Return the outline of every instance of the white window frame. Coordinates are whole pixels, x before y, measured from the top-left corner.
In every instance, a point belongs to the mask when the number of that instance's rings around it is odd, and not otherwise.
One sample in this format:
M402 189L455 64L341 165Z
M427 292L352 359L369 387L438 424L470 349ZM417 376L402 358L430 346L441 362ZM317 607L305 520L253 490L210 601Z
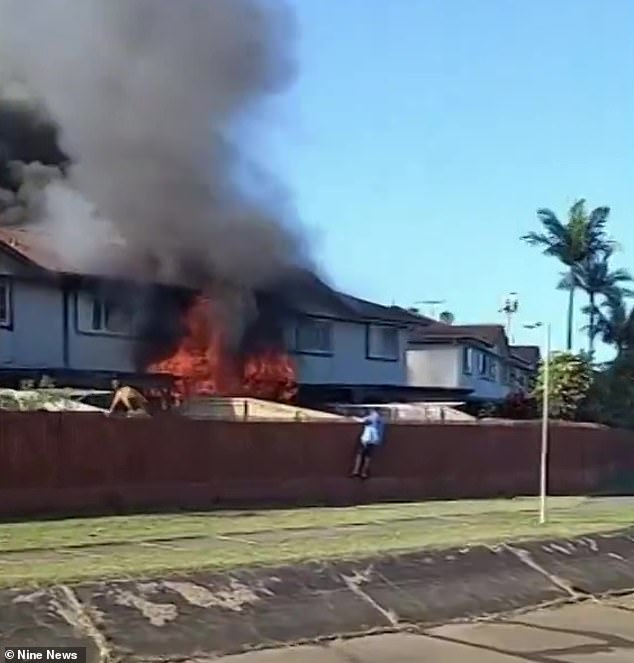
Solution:
M472 375L474 366L474 349L469 346L462 346L462 368L463 374L468 375Z
M480 351L478 354L478 375L481 377L487 377L488 355L484 352Z
M76 300L77 314L77 332L84 334L125 338L134 338L135 334L135 321L133 312L130 316L129 322L126 329L122 330L109 328L107 324L107 320L109 316L108 307L114 303L112 298L86 291L77 294ZM99 315L96 315L96 308L100 307ZM95 324L97 318L101 321Z
M13 281L11 277L4 275L0 277L0 328L7 329L12 329L13 325L13 305L12 301L13 297Z
M478 376L482 379L493 381L497 381L499 372L499 359L494 355L488 352L480 351L478 355Z
M368 324L366 328L366 355L369 360L389 361L398 362L401 354L399 328L391 325L372 324ZM386 332L392 335L395 343L395 347L391 349L392 351L386 349L383 343L385 339L384 335ZM377 349L374 346L377 340L377 334L381 334L380 338L382 347Z
M294 332L294 351L299 354L306 354L328 356L332 356L334 349L333 326L333 321L322 318L304 317L296 321ZM306 338L302 338L302 328L312 329L316 335L321 337L317 343L306 342Z

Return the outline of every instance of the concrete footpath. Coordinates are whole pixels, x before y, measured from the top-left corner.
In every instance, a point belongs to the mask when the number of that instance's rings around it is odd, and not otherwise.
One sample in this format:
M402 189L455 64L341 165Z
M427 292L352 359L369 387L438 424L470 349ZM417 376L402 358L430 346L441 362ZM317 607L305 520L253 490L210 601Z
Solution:
M245 569L227 573L201 573L153 579L97 583L32 590L6 590L0 593L0 647L48 645L88 646L91 661L157 661L209 659L261 648L282 648L252 660L259 662L295 660L322 662L348 648L402 647L401 659L388 657L383 660L426 660L419 657L407 659L409 648L423 644L430 652L459 650L464 639L482 638L486 646L478 660L478 643L470 643L472 651L463 661L511 661L505 653L493 654L513 633L530 652L548 648L584 646L599 646L602 641L631 645L632 633L625 630L627 624L634 623L631 601L616 602L609 595L634 591L634 529L617 533L589 536L573 539L470 547L434 552L427 551L355 561L336 561L271 568ZM507 615L528 607L579 604L556 613L535 613L529 619L547 619L540 628L507 622L487 626L438 626L452 621L480 619L484 616ZM284 659L284 647L346 638L346 642L306 649L306 657ZM535 654L521 660L542 662L578 660L570 657L550 658ZM361 657L353 652L347 661L379 661L384 659ZM559 625L548 626L552 614L564 615ZM368 640L349 639L370 634L385 634ZM611 632L605 622L623 627ZM620 661L611 655L596 661ZM634 649L626 660L634 660Z
M221 658L222 663L423 663L519 663L523 662L546 663L632 663L634 659L634 597L623 597L598 602L594 601L552 609L545 609L502 617L484 622L454 624L402 633L386 634L347 640L338 639L316 645L278 649Z

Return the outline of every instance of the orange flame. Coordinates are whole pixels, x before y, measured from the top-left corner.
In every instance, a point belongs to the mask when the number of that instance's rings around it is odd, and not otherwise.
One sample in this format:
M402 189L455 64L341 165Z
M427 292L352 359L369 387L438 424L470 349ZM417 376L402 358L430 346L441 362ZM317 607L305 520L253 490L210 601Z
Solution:
M199 297L188 311L186 321L186 333L172 356L149 366L149 372L168 374L176 378L175 387L176 395L180 398L197 395L244 396L287 402L293 399L297 391L294 367L289 356L282 352L267 351L241 359L236 358L226 348L221 327L213 324L211 313L212 309L211 302L206 297Z

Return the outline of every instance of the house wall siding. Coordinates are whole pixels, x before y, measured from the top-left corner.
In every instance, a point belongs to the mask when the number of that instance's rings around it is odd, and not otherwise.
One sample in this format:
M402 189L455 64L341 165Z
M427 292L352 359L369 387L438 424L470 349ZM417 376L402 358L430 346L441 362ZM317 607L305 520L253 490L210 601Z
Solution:
M61 292L42 284L14 279L11 284L12 312L12 329L0 329L0 364L5 367L24 368L36 368L41 367L62 368L64 364L63 347L64 328L62 298Z
M300 384L389 385L405 386L406 382L406 369L405 350L407 339L407 332L399 329L399 350L397 362L367 359L366 333L367 329L366 324L336 320L332 320L333 347L331 355L294 354ZM288 330L288 339L292 348L293 334L292 328Z
M89 297L86 292L64 292L61 281L37 281L32 279L33 271L8 254L0 254L0 274L12 276L13 317L14 330L0 329L0 366L16 368L41 368L125 372L136 371L134 359L138 339L108 334L90 333ZM397 360L368 359L367 350L367 323L329 318L333 313L323 306L311 306L314 317L326 317L332 321L333 351L331 355L295 354L298 381L303 384L388 385L405 386L407 382L406 348L408 332L404 329L398 329L399 348ZM287 332L291 348L294 336L293 330L289 328Z
M444 345L431 344L411 346L407 351L407 363L408 385L414 387L437 387L471 389L469 398L487 400L503 400L511 391L510 385L505 383L505 369L509 364L500 349L486 350L472 346L473 353L472 358L473 364L471 373L465 373L463 369L463 354L465 345ZM497 362L496 378L479 375L479 355L485 352Z
M6 254L0 254L0 275L11 276L12 329L0 329L0 367L19 369L35 368L118 371L125 372L134 370L133 353L135 343L134 339L85 334L78 331L76 299L73 293L69 294L66 307L64 303L65 294L60 283L40 281L28 278L30 273L26 267ZM65 351L65 314L67 333L67 357Z
M135 371L134 352L137 342L134 338L122 337L106 334L95 334L86 332L87 326L79 324L79 319L86 319L85 313L90 305L90 298L84 293L71 293L68 309L69 321L69 367L75 370L89 370L131 372Z
M461 348L454 345L422 347L407 350L407 382L410 387L429 387L456 388L459 384L459 379L461 367Z
M464 374L461 370L458 385L463 388L472 389L471 397L487 400L503 400L510 391L509 387L501 382L501 363L498 357L498 376L494 379L479 375L477 361L471 374Z
M64 363L63 343L64 325L62 292L54 286L26 279L27 270L19 262L4 254L0 254L0 274L10 277L12 324L11 328L0 328L0 366L7 368L29 368L45 366L52 368L62 368Z

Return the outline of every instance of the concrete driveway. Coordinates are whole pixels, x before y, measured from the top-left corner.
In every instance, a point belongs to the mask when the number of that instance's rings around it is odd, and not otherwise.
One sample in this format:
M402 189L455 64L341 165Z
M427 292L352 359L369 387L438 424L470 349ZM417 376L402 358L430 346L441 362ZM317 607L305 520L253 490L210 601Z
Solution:
M347 663L504 663L522 662L543 663L632 663L634 659L634 596L586 602L554 609L544 609L493 621L464 624L451 624L414 633L380 635L327 643L322 645L262 651L219 659L224 663Z

